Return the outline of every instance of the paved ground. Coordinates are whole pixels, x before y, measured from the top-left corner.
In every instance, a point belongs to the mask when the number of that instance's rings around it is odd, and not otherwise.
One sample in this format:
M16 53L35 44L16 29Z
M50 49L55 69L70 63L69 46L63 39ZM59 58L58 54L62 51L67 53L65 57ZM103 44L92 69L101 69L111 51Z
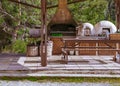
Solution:
M116 62L113 61L113 56L69 56L69 60L68 64L65 64L61 63L61 56L56 56L48 57L48 65L45 67L41 67L41 58L39 57L27 57L24 55L20 55L4 54L0 54L0 76L47 76L68 77L120 77L120 64Z
M104 83L86 83L88 82L80 83L66 83L52 82L45 82L43 83L37 82L23 81L0 81L0 86L120 86L120 84L116 84Z

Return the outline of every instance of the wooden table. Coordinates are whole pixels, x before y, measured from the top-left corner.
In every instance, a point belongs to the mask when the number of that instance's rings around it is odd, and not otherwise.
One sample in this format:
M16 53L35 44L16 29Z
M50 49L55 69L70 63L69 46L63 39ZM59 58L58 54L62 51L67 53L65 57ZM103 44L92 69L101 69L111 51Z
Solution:
M119 54L120 54L120 51L119 46L120 40L111 40L100 37L81 37L77 38L63 38L62 40L64 44L64 46L62 48L62 52L63 56L62 60L66 63L68 63L68 52L73 50L73 51L88 50L96 51L96 55L98 55L98 51L115 51L116 53L114 56L113 60L116 61L116 55ZM93 46L80 46L80 43L94 43L97 45ZM69 46L68 43L70 42L74 42L74 46ZM103 43L107 46L98 46L98 43ZM115 45L116 46L112 46L108 43L114 43Z

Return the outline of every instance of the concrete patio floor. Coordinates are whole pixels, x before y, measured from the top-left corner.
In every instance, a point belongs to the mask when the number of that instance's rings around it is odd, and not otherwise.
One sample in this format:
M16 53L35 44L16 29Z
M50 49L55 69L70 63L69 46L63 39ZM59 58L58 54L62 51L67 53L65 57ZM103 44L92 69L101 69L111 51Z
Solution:
M41 76L46 76L67 77L120 77L120 64L116 62L113 61L113 56L69 56L69 60L68 64L65 64L61 63L61 57L60 55L48 57L48 65L46 67L42 67L40 62L41 58L39 57L27 57L24 55L0 54L0 76L16 76L20 77L25 76L36 76L34 77Z

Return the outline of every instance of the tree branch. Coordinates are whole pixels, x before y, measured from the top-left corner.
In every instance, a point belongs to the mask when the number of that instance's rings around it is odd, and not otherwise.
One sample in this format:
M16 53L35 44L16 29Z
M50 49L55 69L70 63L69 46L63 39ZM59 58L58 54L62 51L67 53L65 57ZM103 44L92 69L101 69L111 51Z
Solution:
M11 15L2 9L0 9L0 12L11 17L12 19L16 20L14 16Z
M40 9L42 8L31 4L30 4L19 1L13 0L7 0L9 1L23 5L35 8Z
M20 4L31 7L39 9L40 9L42 8L31 4L30 4L19 1L13 0L7 0L9 1ZM71 4L79 2L85 1L87 0L74 0L74 1L67 3L70 4ZM47 9L58 7L58 5L54 5L52 6L48 6Z

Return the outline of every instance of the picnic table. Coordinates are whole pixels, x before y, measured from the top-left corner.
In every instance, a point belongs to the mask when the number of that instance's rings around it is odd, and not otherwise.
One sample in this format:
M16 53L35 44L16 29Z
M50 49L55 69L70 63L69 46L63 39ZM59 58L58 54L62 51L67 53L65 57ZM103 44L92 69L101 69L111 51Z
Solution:
M66 64L68 63L68 59L69 51L74 51L87 50L96 51L96 55L98 55L98 51L115 51L116 53L113 58L114 61L116 61L116 55L119 54L120 54L120 50L119 43L120 45L120 40L111 40L104 37L88 37L90 36L86 37L88 36L83 37L81 36L82 37L79 37L75 38L77 37L71 38L62 38L63 44L64 44L62 48L61 46L63 56L62 59ZM97 45L93 46L80 46L80 43L94 43ZM73 46L69 46L68 43L70 42L74 42L74 45ZM99 43L103 43L107 46L98 46ZM111 46L110 43L114 43L115 45L116 46Z

